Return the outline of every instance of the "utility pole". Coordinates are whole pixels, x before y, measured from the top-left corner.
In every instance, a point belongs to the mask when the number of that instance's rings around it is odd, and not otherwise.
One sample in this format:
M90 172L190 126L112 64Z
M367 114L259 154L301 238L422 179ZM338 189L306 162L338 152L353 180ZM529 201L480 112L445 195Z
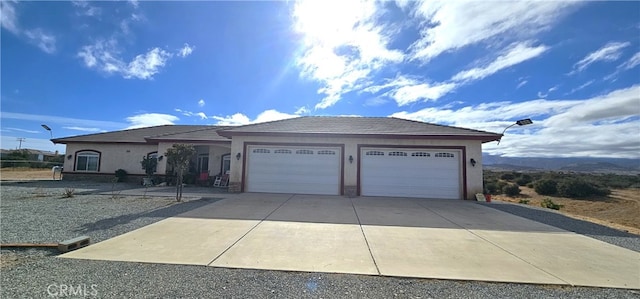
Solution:
M22 142L23 142L27 139L25 138L17 138L17 141L19 141L19 148L17 149L21 149L21 146Z

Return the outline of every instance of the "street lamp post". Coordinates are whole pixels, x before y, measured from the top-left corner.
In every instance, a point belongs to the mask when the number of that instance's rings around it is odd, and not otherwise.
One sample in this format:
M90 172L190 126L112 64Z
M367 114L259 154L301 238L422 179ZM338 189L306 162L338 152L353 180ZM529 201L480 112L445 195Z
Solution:
M50 139L53 139L52 134L52 129L48 126L45 124L40 125L46 130L50 132Z
M507 131L506 130L516 125L521 126L532 124L534 122L529 118L525 119L522 119L515 122L515 123L508 126L504 129L501 135L505 135L503 134ZM501 137L498 141L498 145L500 143L502 136Z

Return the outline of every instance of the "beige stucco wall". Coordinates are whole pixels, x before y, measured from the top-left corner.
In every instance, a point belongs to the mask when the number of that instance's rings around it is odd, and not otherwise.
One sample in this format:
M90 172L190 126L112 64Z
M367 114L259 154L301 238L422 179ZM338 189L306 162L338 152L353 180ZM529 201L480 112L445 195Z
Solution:
M101 152L99 173L108 174L114 174L117 169L124 169L129 174L136 174L145 175L144 171L141 166L140 161L149 153L157 151L159 156L164 156L167 149L174 144L165 142L157 145L151 144L68 144L66 147L66 153L64 163L64 168L65 172L74 172L75 157L77 151L91 150ZM214 145L201 144L197 145L202 147L201 153L209 153L209 167L211 175L217 175L220 171L222 155L229 153L230 143L228 146L217 144ZM163 159L159 160L156 173L159 175L164 175L166 171L166 163L167 159L163 157ZM71 155L71 159L67 159L67 155ZM91 174L96 172L87 172Z
M342 162L344 165L344 188L357 187L357 173L358 145L421 146L443 146L441 147L453 146L464 147L466 151L466 156L465 161L460 161L466 169L466 187L467 199L475 199L475 194L482 192L483 186L482 163L482 155L481 142L474 140L432 140L410 139L390 139L368 138L341 138L329 137L323 138L301 137L282 137L258 136L254 137L246 136L234 136L232 140L231 151L231 169L230 184L239 186L243 180L242 176L243 162L245 159L236 160L235 157L238 152L245 156L244 149L245 142L280 143L293 143L316 144L319 146L329 144L344 144L344 159ZM477 163L473 168L470 163L471 158L475 159ZM349 163L348 158L351 154L354 159L354 163Z
M74 172L75 159L77 151L91 150L101 152L99 173L114 174L117 169L124 169L129 174L145 174L141 166L140 161L149 153L157 150L157 145L139 144L68 144L66 147L66 153L64 163L64 172ZM71 154L71 159L66 158Z

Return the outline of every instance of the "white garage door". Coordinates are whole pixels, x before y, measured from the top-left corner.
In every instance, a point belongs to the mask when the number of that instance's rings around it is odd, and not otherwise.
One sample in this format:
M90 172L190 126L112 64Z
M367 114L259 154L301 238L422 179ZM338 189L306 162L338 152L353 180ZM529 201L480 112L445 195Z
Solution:
M363 149L361 153L361 194L367 196L391 196L448 199L458 199L462 198L460 190L461 183L460 178L460 152L448 150L386 149Z
M340 184L340 148L283 147L265 146L249 146L248 151L248 162L247 191L252 192L316 194L338 195Z

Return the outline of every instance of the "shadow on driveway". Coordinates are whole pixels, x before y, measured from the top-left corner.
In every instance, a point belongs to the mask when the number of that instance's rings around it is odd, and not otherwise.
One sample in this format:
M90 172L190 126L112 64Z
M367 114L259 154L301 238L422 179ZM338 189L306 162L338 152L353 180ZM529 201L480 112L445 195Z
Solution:
M85 233L89 233L94 231L107 230L120 225L126 224L141 218L154 218L158 221L208 205L222 199L223 198L209 198L205 197L197 200L193 200L180 203L174 202L168 204L167 206L150 211L121 215L114 217L103 219L93 222L84 224L80 228L75 230L75 232Z

